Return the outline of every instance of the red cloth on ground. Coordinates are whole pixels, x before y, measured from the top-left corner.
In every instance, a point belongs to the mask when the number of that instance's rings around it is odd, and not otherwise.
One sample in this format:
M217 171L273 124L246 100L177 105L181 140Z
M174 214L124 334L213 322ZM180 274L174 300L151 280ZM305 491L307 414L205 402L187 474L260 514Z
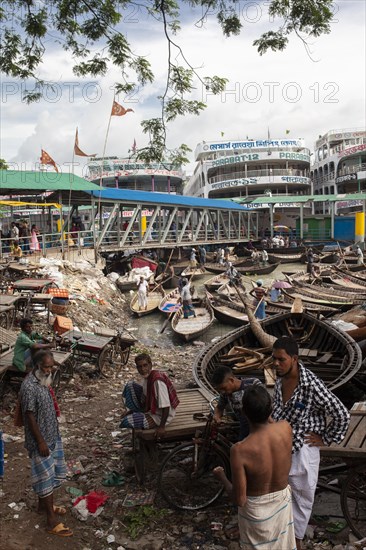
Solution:
M95 513L99 507L103 505L109 497L108 495L103 492L98 492L92 491L86 495L78 497L74 502L72 506L75 506L82 500L86 499L87 508L90 513Z

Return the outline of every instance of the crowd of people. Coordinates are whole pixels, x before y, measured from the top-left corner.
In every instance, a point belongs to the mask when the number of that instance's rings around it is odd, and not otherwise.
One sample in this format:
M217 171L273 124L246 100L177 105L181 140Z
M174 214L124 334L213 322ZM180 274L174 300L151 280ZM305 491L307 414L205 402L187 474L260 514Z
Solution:
M237 378L228 366L218 366L212 375L211 382L220 395L212 419L220 425L226 410L230 410L238 422L236 441L230 450L231 480L227 478L222 467L217 467L212 472L223 484L238 509L238 522L241 546L254 549L259 546L265 550L299 550L312 512L320 460L320 447L341 442L349 426L350 416L342 402L327 388L325 384L300 362L297 341L289 337L281 337L273 343L272 356L277 376L273 400L258 378ZM41 349L28 341L32 354L32 369L21 385L19 397L19 412L25 433L25 445L30 458L32 487L38 498L39 512L45 514L47 532L64 537L72 536L72 532L59 518L67 513L66 507L55 504L54 492L66 478L66 465L58 422L59 407L51 386L55 362L51 349ZM146 353L140 353L134 359L139 380L128 381L121 392L125 409L121 417L120 429L153 429L157 440L164 438L168 426L174 420L179 403L177 391L167 374L154 368L151 357ZM31 321L27 320L22 330L27 330L27 339L31 334Z
M32 254L40 251L39 232L38 227L33 223L30 228L27 219L19 222L11 222L9 227L2 226L0 230L1 244L3 253L8 253L13 256L16 260L20 258L24 255Z

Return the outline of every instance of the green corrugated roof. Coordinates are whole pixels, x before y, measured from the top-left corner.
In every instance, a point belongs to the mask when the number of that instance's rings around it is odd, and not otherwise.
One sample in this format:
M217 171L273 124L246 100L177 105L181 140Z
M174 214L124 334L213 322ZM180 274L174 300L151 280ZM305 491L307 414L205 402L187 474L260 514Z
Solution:
M98 189L98 186L76 175L69 173L43 172L35 171L0 170L0 193L8 194L12 191L16 193L19 191L49 191L68 190L79 191L88 191Z
M366 193L352 193L354 194L322 195L300 195L302 196L294 195L278 196L278 195L270 197L269 196L256 198L242 197L231 199L242 204L268 204L291 203L321 202L336 202L341 201L362 200L366 200Z

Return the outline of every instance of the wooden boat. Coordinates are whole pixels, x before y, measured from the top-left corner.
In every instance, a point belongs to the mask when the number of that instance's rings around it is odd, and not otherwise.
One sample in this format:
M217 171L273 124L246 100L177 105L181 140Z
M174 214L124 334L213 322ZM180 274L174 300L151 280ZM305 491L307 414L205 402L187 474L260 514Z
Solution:
M347 298L333 296L316 293L311 293L306 290L308 289L298 288L293 288L289 289L282 289L282 293L287 296L293 299L298 298L304 301L320 305L328 305L332 307L342 308L342 310L346 310L352 308L355 304Z
M235 346L242 346L256 350L266 348L270 354L274 340L284 335L293 336L298 341L300 358L304 365L322 379L331 390L338 388L350 380L361 367L362 359L362 353L357 343L347 334L328 323L307 312L296 314L288 312L271 317L256 325L247 325L231 332L217 342L209 344L196 358L193 367L194 378L199 385L214 394L218 394L210 382L212 375L216 368L222 364L221 357L226 355ZM264 382L265 376L263 369L247 370L245 376L256 376ZM264 330L269 342L264 343L257 326Z
M275 264L279 262L284 263L300 263L303 261L304 255L303 253L290 255L291 254L278 254L275 252L270 252L272 253L268 253L268 260L270 264Z
M206 270L213 273L221 273L227 270L227 263L221 264L220 264L216 262L207 262L205 265ZM239 267L243 268L244 267L252 267L256 265L259 265L259 262L256 262L251 259L245 258L241 258L235 262L231 262L232 264L235 268Z
M297 289L300 292L306 295L315 296L325 300L335 300L339 301L343 299L347 301L352 301L355 305L360 303L363 304L366 300L366 287L351 288L338 285L332 285L323 282L322 278L314 279L310 285L308 281L309 279L307 274L298 274L291 278L293 284Z
M180 297L180 292L178 286L176 288L165 294L159 303L158 308L162 313L170 315L173 312L177 311L181 308ZM194 287L191 287L191 292L193 304L198 298L197 294Z
M158 307L161 301L163 296L165 295L164 291L161 286L159 286L148 293L147 298L147 310L140 310L138 304L138 292L135 292L131 299L130 304L130 310L139 317L146 315L155 311Z
M321 282L321 288L326 288L333 287L336 292L341 291L354 293L359 292L365 295L366 291L366 280L358 279L351 276L347 276L331 269L322 271L318 277ZM299 272L291 278L294 282L299 282L308 283L309 279L309 275L302 272Z
M215 319L213 310L207 299L202 299L199 305L194 306L196 317L191 316L187 319L184 319L183 312L183 308L180 308L174 315L171 322L172 330L182 339L187 342L195 339L201 335L211 326Z
M181 275L182 277L186 277L192 280L192 279L196 279L200 278L206 274L206 269L203 267L198 265L197 267L193 268L189 266L183 271L182 271Z
M136 255L132 257L131 261L131 265L132 269L145 267L149 267L151 271L155 272L158 266L158 262L155 261L150 258L144 256L138 255Z
M240 267L235 266L235 269L240 273L244 275L259 275L270 274L280 265L280 261L279 263L266 266L260 266L258 263L256 266ZM213 273L222 274L228 269L223 266L209 264L211 265L206 265L207 270Z
M209 292L213 292L217 290L223 285L229 283L229 279L228 277L225 273L221 273L212 277L203 283L205 287Z
M163 288L168 289L173 289L177 287L178 285L179 277L175 274L172 276L170 272L167 271L160 274L156 277L155 278L155 283L157 284L161 284Z
M128 273L127 275L119 277L116 282L117 287L123 292L132 290L136 291L138 280L129 280L128 277ZM153 282L153 274L148 280L150 286Z

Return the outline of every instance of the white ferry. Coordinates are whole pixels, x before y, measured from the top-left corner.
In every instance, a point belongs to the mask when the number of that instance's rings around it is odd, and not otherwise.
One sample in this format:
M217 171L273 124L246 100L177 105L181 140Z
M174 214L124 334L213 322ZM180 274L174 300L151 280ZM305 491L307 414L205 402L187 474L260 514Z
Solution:
M366 192L366 128L339 129L330 130L315 142L315 151L310 175L314 185L314 194L327 195ZM360 200L336 202L337 213L343 213L361 210L364 201ZM315 214L323 214L329 212L329 205L325 203L315 203Z
M87 179L96 183L100 183L101 178L103 187L114 187L124 189L143 191L149 191L176 194L182 194L183 180L185 175L180 166L176 166L169 163L154 163L148 164L127 158L120 158L116 156L111 157L97 158L90 161L88 165L89 172Z
M268 195L301 194L311 194L310 165L310 151L305 146L304 139L294 139L284 138L280 139L204 142L198 144L195 151L195 160L197 164L193 175L184 190L184 194L208 198L250 197L254 198Z

